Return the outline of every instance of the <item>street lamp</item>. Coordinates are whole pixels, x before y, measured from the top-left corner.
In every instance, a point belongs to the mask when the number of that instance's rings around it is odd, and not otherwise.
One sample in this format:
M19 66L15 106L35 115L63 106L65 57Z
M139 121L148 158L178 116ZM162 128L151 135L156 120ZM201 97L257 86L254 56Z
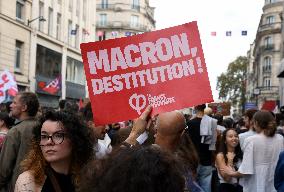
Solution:
M47 20L42 16L40 16L31 20L28 19L28 27L30 24L31 23L36 20L39 19L40 23L42 20L43 22Z

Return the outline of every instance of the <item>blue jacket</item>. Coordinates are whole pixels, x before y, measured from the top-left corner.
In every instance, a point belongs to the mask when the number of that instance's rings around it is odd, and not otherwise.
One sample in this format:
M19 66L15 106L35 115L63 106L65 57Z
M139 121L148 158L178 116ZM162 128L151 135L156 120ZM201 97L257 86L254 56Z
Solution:
M274 182L274 186L277 191L278 192L284 192L284 151L282 151L279 156L279 161L278 159L277 165L275 171Z

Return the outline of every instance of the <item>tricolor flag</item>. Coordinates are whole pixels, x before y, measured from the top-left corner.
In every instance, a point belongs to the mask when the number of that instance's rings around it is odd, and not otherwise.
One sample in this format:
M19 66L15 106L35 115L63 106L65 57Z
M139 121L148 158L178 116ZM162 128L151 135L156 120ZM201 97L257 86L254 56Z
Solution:
M112 31L111 33L113 37L117 37L118 35L118 31Z
M232 34L232 32L230 31L226 31L226 36L231 36Z
M104 32L102 31L97 31L97 36L100 37L104 35Z
M71 30L71 35L76 35L77 33L77 29L73 30Z
M211 32L211 36L216 36L217 34L215 31L213 32Z
M43 90L51 94L56 94L61 88L61 76L59 76L57 77L48 84L41 90Z
M243 31L241 32L242 36L247 36L247 31Z
M86 35L90 35L89 32L85 29L83 29L83 33Z
M125 35L127 37L132 35L132 33L128 31L127 31L126 30Z

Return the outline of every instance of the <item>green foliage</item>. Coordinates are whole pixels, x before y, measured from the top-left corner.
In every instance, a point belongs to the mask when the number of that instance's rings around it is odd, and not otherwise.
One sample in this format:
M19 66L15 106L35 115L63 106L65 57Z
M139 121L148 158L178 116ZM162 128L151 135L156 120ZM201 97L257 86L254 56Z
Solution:
M244 106L245 100L245 94L246 78L247 66L249 62L248 58L243 56L239 56L236 60L230 63L227 69L227 72L223 73L219 76L217 78L217 89L219 92L219 99L220 99L231 102L233 105L237 105L241 107Z

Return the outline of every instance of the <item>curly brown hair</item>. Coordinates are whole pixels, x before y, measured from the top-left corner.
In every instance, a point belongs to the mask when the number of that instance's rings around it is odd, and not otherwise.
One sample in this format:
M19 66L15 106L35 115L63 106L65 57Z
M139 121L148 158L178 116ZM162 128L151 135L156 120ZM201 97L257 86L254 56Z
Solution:
M79 173L82 165L95 157L93 147L95 140L91 130L79 119L77 115L69 112L63 111L48 111L42 115L38 122L37 126L33 130L34 136L32 142L31 149L25 159L22 161L21 166L23 171L30 171L34 177L35 183L40 185L44 182L45 176L45 171L48 165L44 158L39 144L40 142L41 128L44 122L48 120L60 122L68 134L71 141L72 147L72 160L70 169L70 173L72 176L74 186L78 187L81 179L80 178Z

